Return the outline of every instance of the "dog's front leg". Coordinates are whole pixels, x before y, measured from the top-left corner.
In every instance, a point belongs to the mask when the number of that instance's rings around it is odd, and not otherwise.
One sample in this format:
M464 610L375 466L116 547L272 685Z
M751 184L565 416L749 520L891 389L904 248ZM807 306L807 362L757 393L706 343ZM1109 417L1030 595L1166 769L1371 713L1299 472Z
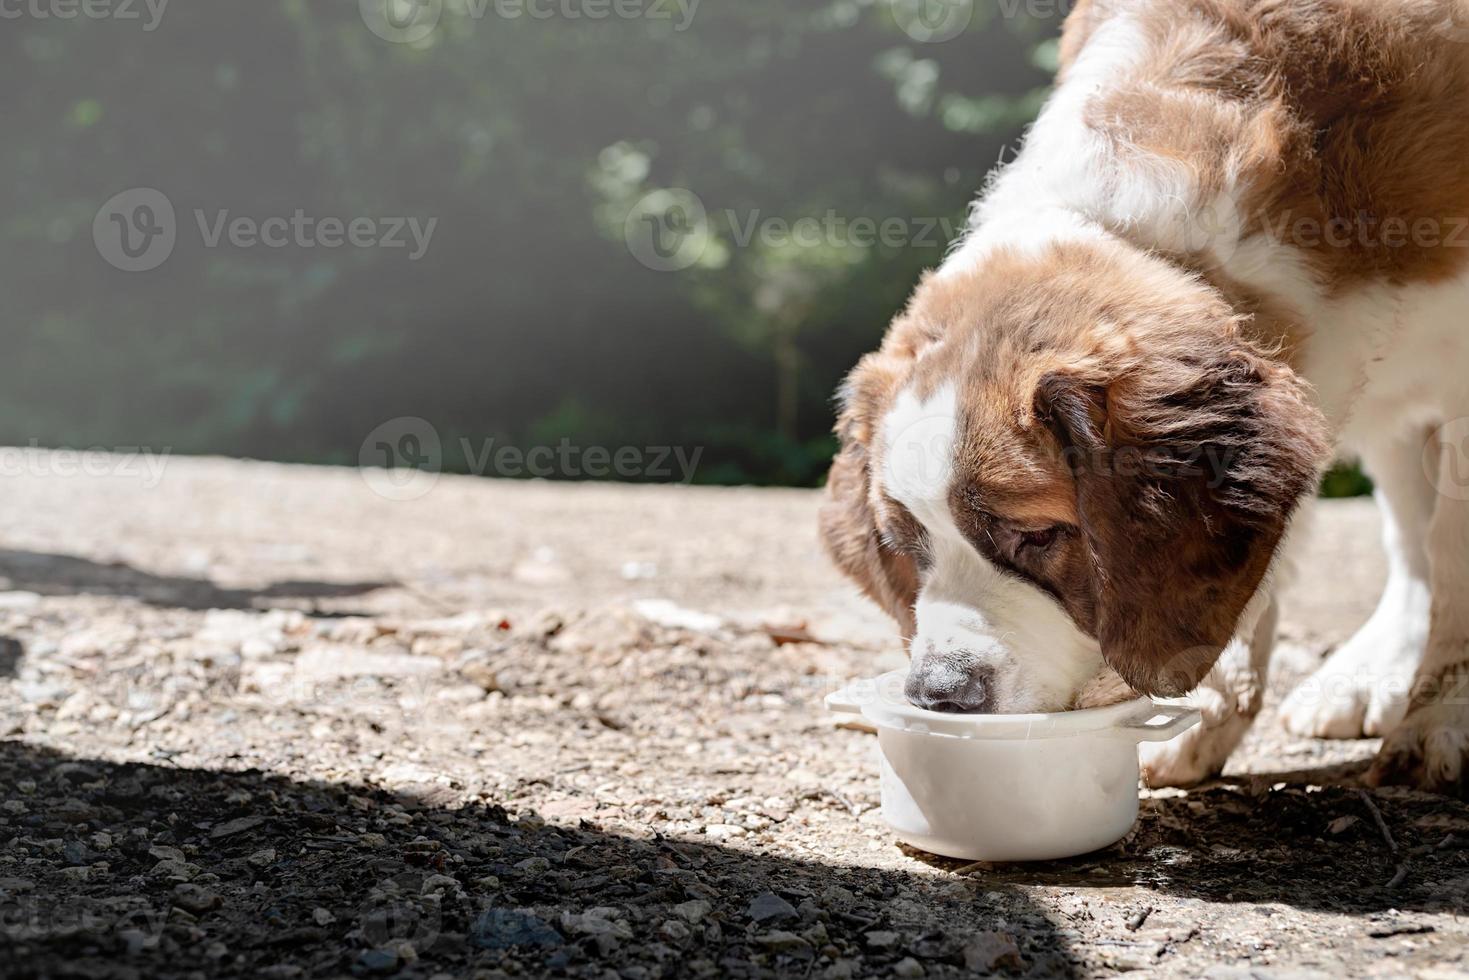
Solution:
M1415 426L1408 431L1381 434L1361 444L1362 461L1374 482L1383 524L1383 543L1388 562L1387 583L1375 611L1363 626L1285 700L1280 713L1288 731L1304 737L1345 738L1385 735L1401 722L1406 713L1412 683L1427 644L1432 594L1427 540L1439 494L1423 468L1425 441L1433 435Z
M1219 774L1230 755L1240 743L1262 707L1278 620L1278 605L1267 583L1246 609L1237 634L1198 688L1187 697L1189 703L1200 709L1203 723L1169 742L1141 744L1140 757L1145 780L1149 786L1187 786Z
M1427 536L1432 594L1427 648L1414 680L1406 718L1388 735L1367 778L1369 783L1407 783L1431 791L1463 796L1469 789L1469 483L1463 470L1462 446L1445 439L1440 458L1439 501Z

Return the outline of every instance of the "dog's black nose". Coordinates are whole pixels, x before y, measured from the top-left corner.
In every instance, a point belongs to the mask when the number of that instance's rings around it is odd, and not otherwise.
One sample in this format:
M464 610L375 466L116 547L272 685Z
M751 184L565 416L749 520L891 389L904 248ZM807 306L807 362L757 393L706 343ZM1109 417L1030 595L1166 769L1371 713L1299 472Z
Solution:
M979 713L992 711L993 669L986 667L977 667L972 669L956 683L947 678L935 684L927 673L911 672L905 684L905 696L913 705L929 710L953 713Z

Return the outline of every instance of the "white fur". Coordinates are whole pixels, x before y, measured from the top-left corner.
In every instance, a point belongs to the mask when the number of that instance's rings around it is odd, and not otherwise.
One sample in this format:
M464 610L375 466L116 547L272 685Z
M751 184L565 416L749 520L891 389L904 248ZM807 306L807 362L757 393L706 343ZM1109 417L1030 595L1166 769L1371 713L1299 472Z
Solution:
M1082 685L1103 667L1098 643L1081 631L1053 597L987 561L959 531L950 509L954 453L959 433L956 390L947 384L923 401L910 389L901 392L882 424L882 488L925 526L932 561L924 576L915 609L917 631L912 640L913 674L937 689L953 686L977 669L989 667L994 676L987 709L998 712L1050 711L1065 708Z
M1295 690L1282 706L1282 718L1288 730L1303 736L1343 738L1387 734L1405 715L1411 684L1427 642L1431 600L1430 573L1426 541L1437 495L1421 468L1423 434L1407 432L1363 448L1364 463L1377 478L1377 496L1383 516L1383 544L1388 556L1387 584L1374 613L1349 641L1342 645L1314 675Z
M992 176L987 191L972 209L968 232L940 270L940 275L973 266L998 247L1032 252L1055 242L1106 237L1105 227L1138 228L1162 244L1196 238L1195 220L1213 221L1203 202L1198 202L1189 168L1175 161L1130 155L1125 162L1116 155L1113 146L1088 128L1083 117L1092 98L1139 62L1145 45L1142 29L1129 17L1116 17L1099 26L1028 132L1020 155Z
M1373 615L1281 708L1285 725L1298 735L1346 738L1388 734L1405 718L1412 683L1428 647L1432 595L1469 596L1469 561L1461 551L1443 560L1438 583L1431 583L1428 550L1430 520L1443 503L1460 503L1439 492L1423 461L1431 428L1465 413L1464 378L1469 375L1469 274L1443 284L1400 286L1378 284L1339 296L1327 296L1309 274L1303 257L1289 246L1256 240L1243 245L1225 271L1292 304L1306 323L1317 326L1302 351L1301 368L1334 430L1342 453L1359 455L1377 485L1389 571L1386 587ZM1323 570L1323 587L1329 587L1330 571Z

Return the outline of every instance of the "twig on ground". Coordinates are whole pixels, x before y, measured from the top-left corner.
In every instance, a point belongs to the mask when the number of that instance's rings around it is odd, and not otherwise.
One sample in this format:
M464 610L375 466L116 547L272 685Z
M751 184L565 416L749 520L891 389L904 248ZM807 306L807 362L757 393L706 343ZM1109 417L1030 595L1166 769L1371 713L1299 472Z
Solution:
M1130 931L1136 931L1143 925L1154 910L1152 906L1146 906L1130 916L1126 924L1126 928Z
M881 917L864 916L839 910L830 910L831 917L847 925L859 930L870 930L881 922Z
M1379 808L1369 794L1364 790L1359 789L1358 794L1370 812L1381 834L1391 853L1398 854L1398 847Z
M846 808L852 817L860 817L865 810L863 806L849 797L839 790L834 788L826 790L828 794L841 805Z
M1371 814L1389 851L1396 857L1399 853L1398 846L1392 835L1383 815L1375 802L1367 792L1359 789L1358 794ZM1387 889L1395 889L1405 881L1409 873L1409 861L1405 859L1398 863L1393 875L1386 884Z
M1459 841L1455 834L1449 833L1436 844L1424 844L1409 849L1408 854L1413 857L1427 855L1441 850L1445 850L1462 846L1464 842Z

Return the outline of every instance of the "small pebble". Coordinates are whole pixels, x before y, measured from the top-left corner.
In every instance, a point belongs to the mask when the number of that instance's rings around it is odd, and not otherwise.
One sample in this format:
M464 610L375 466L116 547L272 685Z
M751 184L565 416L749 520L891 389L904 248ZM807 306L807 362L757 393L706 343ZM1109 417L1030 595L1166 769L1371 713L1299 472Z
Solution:
M1017 944L1013 936L1005 932L986 931L973 934L965 945L963 952L966 968L972 971L992 972L1001 969L1022 969L1023 964Z
M747 916L756 923L776 922L797 918L796 908L779 896L771 892L765 892L757 895L751 902L747 911Z
M715 840L725 840L745 836L748 832L745 827L729 824L710 824L705 827L704 835Z
M363 951L358 958L357 963L362 971L371 974L384 974L392 972L398 968L399 962L399 956L395 951L387 949L373 949Z
M810 946L806 941L796 934L785 931L773 931L755 937L757 942L764 948L772 952L781 953L791 953L809 950Z
M678 917L691 924L696 924L703 921L712 910L711 904L707 901L700 899L696 899L677 904L671 909Z
M220 904L220 898L213 892L199 885L190 883L176 885L173 891L173 901L174 905L186 911L197 915L214 909Z
M542 857L536 856L518 862L515 866L526 878L538 878L546 873L551 867L549 860Z

